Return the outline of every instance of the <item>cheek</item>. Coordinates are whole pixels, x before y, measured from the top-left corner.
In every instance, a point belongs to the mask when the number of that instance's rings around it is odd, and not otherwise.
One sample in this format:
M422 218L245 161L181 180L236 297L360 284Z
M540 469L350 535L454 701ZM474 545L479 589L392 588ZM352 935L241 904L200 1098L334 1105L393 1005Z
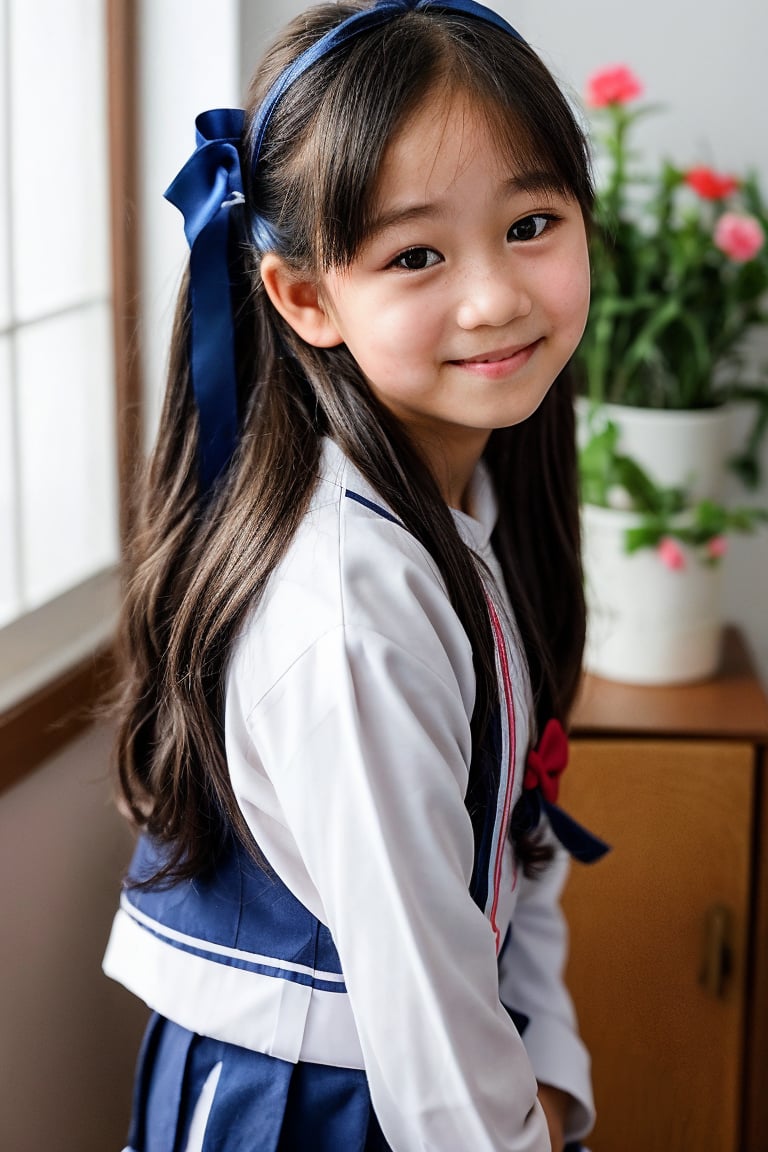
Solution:
M578 339L582 337L587 321L590 303L591 281L589 265L585 264L580 277L576 278L573 287L574 309L575 317L574 322L578 329Z
M414 372L423 367L426 360L432 361L438 344L439 322L422 303L410 300L391 306L379 300L371 303L366 322L358 328L356 344L352 351L361 368L369 378L403 382Z
M554 270L550 283L550 297L552 316L561 329L564 336L577 343L583 333L587 319L590 297L590 272L587 258L562 263Z

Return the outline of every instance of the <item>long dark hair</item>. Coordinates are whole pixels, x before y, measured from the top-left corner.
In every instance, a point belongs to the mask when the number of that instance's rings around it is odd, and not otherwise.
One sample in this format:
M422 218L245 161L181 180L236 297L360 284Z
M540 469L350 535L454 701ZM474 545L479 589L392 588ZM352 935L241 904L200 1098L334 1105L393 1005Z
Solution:
M557 188L590 213L592 194L585 142L566 101L548 71L528 47L477 19L437 8L403 14L323 58L286 92L273 116L254 177L248 130L242 156L246 199L234 283L241 438L234 458L212 493L202 498L197 480L197 420L188 369L189 321L185 288L179 298L160 433L146 474L130 552L122 621L122 689L116 750L120 789L135 823L167 845L166 864L153 882L194 876L213 864L223 840L232 829L257 853L229 782L223 739L223 684L231 643L287 548L310 501L318 469L321 437L330 435L435 561L472 646L477 680L468 809L479 820L488 789L479 751L483 732L498 698L492 635L480 576L427 465L402 426L372 395L347 348L317 349L303 343L270 305L260 280L258 253L249 236L248 217L255 207L280 237L279 255L305 273L351 264L367 234L383 152L399 125L431 92L464 90L485 114L495 137L519 168L550 172ZM502 507L494 540L530 666L539 728L551 715L566 720L577 687L584 639L572 393L564 373L534 415L519 426L492 432L485 455ZM370 5L355 1L315 6L288 26L258 68L246 101L248 125L273 81L297 55L342 19ZM527 833L516 832L517 851L530 866L539 852Z

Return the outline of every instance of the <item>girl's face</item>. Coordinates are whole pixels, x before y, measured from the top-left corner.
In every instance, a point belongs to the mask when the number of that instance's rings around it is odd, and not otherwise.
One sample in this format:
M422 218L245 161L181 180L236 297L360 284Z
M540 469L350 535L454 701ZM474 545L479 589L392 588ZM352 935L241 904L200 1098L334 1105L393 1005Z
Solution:
M324 273L320 286L322 304L377 397L403 422L434 465L449 503L460 504L463 489L492 429L520 423L534 412L576 347L585 327L589 298L589 268L585 227L579 203L549 190L555 182L547 172L515 171L492 139L484 118L465 97L448 103L433 97L411 118L387 148L380 176L373 230L351 266Z

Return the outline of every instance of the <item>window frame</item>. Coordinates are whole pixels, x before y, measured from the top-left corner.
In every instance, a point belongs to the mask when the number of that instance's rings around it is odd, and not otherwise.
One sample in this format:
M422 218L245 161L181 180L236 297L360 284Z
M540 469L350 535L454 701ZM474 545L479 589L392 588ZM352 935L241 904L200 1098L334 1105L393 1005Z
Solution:
M108 103L110 214L112 265L112 295L119 535L123 553L130 533L132 517L131 495L142 456L143 398L139 338L140 271L137 208L138 202L138 149L137 52L138 0L105 0ZM0 792L23 777L92 723L105 691L114 683L115 664L112 641L98 642L93 650L0 713Z

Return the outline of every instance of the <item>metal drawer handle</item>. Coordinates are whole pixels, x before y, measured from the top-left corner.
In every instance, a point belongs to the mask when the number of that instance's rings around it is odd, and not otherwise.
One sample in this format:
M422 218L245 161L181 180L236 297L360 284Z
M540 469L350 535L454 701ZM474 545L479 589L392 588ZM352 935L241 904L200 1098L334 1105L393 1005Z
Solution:
M705 917L703 961L700 976L700 982L709 994L715 998L724 998L727 981L732 969L732 918L730 910L725 905L714 905L708 909Z

